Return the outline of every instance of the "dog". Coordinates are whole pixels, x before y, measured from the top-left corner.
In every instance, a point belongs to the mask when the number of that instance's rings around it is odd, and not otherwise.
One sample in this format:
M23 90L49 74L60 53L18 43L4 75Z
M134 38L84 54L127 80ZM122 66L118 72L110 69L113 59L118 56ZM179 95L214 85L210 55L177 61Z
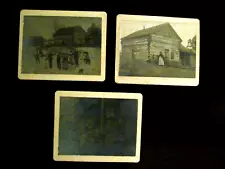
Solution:
M84 70L82 67L81 69L79 69L78 73L81 74L83 74Z

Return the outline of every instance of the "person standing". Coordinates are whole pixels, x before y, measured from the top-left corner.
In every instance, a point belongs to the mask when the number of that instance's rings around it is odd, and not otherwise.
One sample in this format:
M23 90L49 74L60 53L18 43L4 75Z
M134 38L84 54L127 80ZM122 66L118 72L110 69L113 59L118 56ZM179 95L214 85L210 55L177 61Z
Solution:
M47 69L48 67L48 52L49 52L47 48L43 48L42 51L43 55L42 55L44 62L44 68Z
M57 67L60 71L61 69L61 60L60 53L57 53L57 60L56 58L57 62Z
M40 64L39 52L39 48L37 46L35 53L34 52L35 59L37 64Z
M66 70L69 68L68 61L68 56L63 56L62 65L63 65L63 69Z
M74 62L76 67L80 66L79 65L79 60L78 51L76 50L72 50L71 54L74 58Z
M39 57L40 58L42 58L44 56L43 51L43 49L41 48L39 48L39 53L38 51Z
M87 64L90 65L90 57L88 52L83 53L85 54L84 60L86 65Z
M54 53L50 52L49 51L48 56L49 67L52 68L52 66L53 54Z

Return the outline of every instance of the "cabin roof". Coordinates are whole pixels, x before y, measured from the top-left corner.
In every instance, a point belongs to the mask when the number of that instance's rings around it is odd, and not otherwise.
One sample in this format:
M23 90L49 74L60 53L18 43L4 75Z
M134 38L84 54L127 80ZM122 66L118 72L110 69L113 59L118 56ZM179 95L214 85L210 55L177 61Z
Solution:
M80 26L72 26L74 27L70 27L62 28L58 29L53 35L53 37L57 36L70 35L77 31L78 32L85 32L85 30Z
M122 40L127 39L129 39L139 37L148 35L153 34L156 32L160 31L163 32L168 31L170 29L173 31L176 37L177 38L182 41L182 39L180 37L169 23L162 23L164 24L157 25L152 27L137 31L126 36L122 38Z
M192 50L186 47L181 44L179 49L181 53L182 52L185 53L195 54L196 53Z

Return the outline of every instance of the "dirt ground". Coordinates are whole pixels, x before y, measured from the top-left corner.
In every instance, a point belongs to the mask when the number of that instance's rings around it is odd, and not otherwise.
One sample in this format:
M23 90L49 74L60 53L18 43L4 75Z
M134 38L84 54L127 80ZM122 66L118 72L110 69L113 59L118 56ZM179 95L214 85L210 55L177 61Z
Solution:
M122 76L131 76L150 77L165 77L184 78L194 78L195 76L195 70L194 70L190 68L180 68L165 66L158 66L157 64L153 64L145 62L145 61L138 60L134 63L136 64L134 66L131 61L127 60L125 61L123 60L120 65L119 75Z
M84 75L100 75L101 71L101 49L99 48L93 48L81 47L76 50L81 51L89 52L91 60L91 64L89 65L85 64L81 56L79 62L79 68L75 67L75 65L69 64L69 69L65 70L61 69L60 71L57 67L56 56L53 56L53 67L49 69L48 62L48 61L41 57L40 64L37 64L35 60L34 53L34 48L28 48L23 52L22 61L22 73L42 74L79 74L79 70L81 69L85 70L83 72ZM57 51L57 48L52 49Z

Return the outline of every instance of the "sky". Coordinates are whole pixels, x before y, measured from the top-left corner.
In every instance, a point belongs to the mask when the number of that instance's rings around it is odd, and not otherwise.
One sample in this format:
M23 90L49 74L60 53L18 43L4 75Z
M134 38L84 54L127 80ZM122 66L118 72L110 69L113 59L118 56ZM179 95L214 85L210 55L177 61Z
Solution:
M47 39L52 38L52 34L53 34L55 30L54 23L57 22L58 28L59 28L78 25L82 26L85 31L94 23L97 25L95 26L101 27L101 18L87 17L61 17L43 16L26 16L24 19L23 37L36 36L42 36Z
M143 29L145 25L145 28L147 28L158 25L164 23L162 22L157 22L135 21L124 21L120 23L120 34L121 38L130 34L136 31ZM181 38L183 40L182 45L187 46L187 41L192 38L196 35L198 30L197 29L197 25L192 23L187 23L189 24L183 23L170 23L171 25L177 33Z

